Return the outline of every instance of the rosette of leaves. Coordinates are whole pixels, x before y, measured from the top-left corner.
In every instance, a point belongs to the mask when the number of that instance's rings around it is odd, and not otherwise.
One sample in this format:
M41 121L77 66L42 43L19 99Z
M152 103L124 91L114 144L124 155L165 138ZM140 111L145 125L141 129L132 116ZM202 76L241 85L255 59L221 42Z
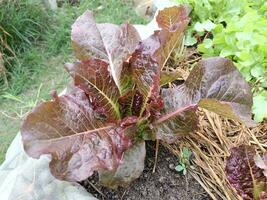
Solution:
M242 145L231 149L231 153L230 157L226 161L226 172L228 180L230 183L236 190L241 197L245 200L267 200L267 155L266 153L261 157L252 146Z
M167 76L163 68L172 51L180 42L189 21L186 9L181 6L168 8L159 12L156 18L159 28L148 38L142 41L134 27L127 23L120 26L108 23L96 24L92 12L87 11L73 23L71 36L73 48L78 61L66 64L66 68L73 79L74 85L71 91L59 97L55 92L52 100L39 104L26 118L21 129L24 148L28 155L34 158L38 158L45 153L51 155L50 169L52 174L58 179L70 181L82 181L98 171L101 184L114 188L127 185L133 180L139 177L144 168L145 150L145 140L159 139L171 143L186 135L195 131L198 127L197 108L201 107L252 126L251 113L252 97L249 86L229 59L216 57L200 61L183 84L171 88L163 89L159 85L173 81L173 75Z

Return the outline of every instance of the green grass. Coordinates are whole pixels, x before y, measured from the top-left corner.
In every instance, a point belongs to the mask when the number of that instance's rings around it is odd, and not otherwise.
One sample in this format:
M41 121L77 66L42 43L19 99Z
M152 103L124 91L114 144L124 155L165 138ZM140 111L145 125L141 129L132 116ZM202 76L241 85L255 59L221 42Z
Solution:
M61 91L70 83L70 79L63 67L64 63L69 62L74 60L70 43L70 33L72 24L78 16L82 14L85 10L89 9L94 11L97 22L107 22L119 24L124 22L128 22L136 24L145 22L144 20L136 16L131 1L109 0L94 0L96 1L81 0L80 6L72 6L65 4L54 13L48 13L49 17L48 21L49 25L40 27L42 31L36 32L29 39L30 43L26 43L18 40L11 45L23 46L16 53L17 59L11 64L12 70L9 77L9 83L8 87L0 87L0 163L3 161L5 153L10 143L19 130L20 125L23 118L34 106L42 101L50 99L49 93L53 90ZM29 10L28 17L35 16L35 10L32 14ZM0 15L8 15L3 8ZM11 17L17 13L10 13ZM5 0L11 2L17 0ZM19 21L17 16L16 24ZM26 33L22 31L18 34ZM38 21L43 19L36 18ZM22 0L30 2L31 0ZM27 40L28 36L24 35ZM38 1L32 1L36 3Z
M13 77L13 72L19 64L20 59L15 57L22 55L21 54L29 49L33 45L41 41L45 38L44 32L50 26L52 18L50 18L50 12L46 11L44 7L39 4L38 5L38 1L30 0L2 0L0 3L0 52L4 54L5 66L9 73L8 72L9 77Z

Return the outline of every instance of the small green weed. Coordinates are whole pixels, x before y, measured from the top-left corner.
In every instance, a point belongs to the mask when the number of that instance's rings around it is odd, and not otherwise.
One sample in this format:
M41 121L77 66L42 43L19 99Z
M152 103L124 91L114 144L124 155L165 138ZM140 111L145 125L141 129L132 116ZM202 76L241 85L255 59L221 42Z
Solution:
M190 160L192 153L192 151L187 147L183 147L179 160L178 164L175 168L176 171L180 172L184 175L188 174L187 173L187 169L190 165Z

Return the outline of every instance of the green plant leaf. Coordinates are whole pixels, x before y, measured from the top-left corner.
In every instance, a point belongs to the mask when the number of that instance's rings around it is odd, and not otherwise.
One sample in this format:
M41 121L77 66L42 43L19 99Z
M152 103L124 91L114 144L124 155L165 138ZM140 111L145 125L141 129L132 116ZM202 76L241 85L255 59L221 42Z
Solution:
M255 121L260 122L267 118L267 91L264 91L259 94L255 96L254 95L253 102L254 100L253 108L253 112L255 115L254 117Z
M210 31L214 29L216 26L214 23L209 20L207 20L203 22L202 23L198 22L195 24L194 29L198 32Z
M197 39L193 36L192 36L189 34L186 35L185 44L187 46L192 46L197 43Z
M264 76L264 67L262 65L258 64L259 65L255 65L255 66L251 68L251 75L256 78L259 78Z
M188 147L184 147L182 151L184 157L188 160L189 160L190 156L191 158L192 152Z
M177 165L175 168L176 171L180 172L184 170L185 168L181 165Z

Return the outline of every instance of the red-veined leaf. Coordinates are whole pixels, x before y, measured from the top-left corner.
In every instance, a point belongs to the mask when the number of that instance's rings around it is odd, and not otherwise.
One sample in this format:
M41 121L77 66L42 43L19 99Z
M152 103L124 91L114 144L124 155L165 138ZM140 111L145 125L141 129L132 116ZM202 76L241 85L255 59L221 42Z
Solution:
M119 91L113 79L108 70L108 64L104 61L99 59L91 58L84 61L78 62L71 64L66 64L65 66L67 70L73 78L75 86L80 88L85 91L89 98L91 104L94 110L98 115L100 119L103 118L103 120L113 121L120 118L120 113L118 100L119 96Z
M266 196L267 188L267 178L264 174L262 169L257 166L254 159L256 154L255 149L251 146L242 145L231 149L231 153L230 157L226 161L226 172L228 180L230 183L236 190L241 197L245 200L264 200Z
M85 179L92 175L94 171L105 170L113 170L117 168L120 163L123 153L130 145L130 140L125 137L124 133L124 129L113 124L108 124L96 119L91 105L85 93L78 88L74 88L70 93L59 97L54 95L54 100L42 103L38 106L28 115L23 123L21 130L22 138L25 150L28 155L34 158L38 158L43 154L51 154L52 158L50 165L51 172L57 179L72 181L80 181Z
M72 43L76 57L81 60L86 60L93 56L104 60L109 63L109 70L120 91L122 87L120 83L121 74L123 63L130 55L135 49L141 39L138 33L135 28L131 25L127 23L120 26L112 24L107 23L99 24L96 23L91 11L87 11L78 18L72 26L72 30L71 35Z
M169 57L171 53L181 39L184 31L189 21L187 15L186 9L182 6L179 7L175 6L176 7L167 8L159 12L157 17L157 21L162 30L155 31L153 35L141 42L133 54L129 61L131 71L133 75L133 80L136 85L136 89L143 95L143 105L140 114L142 115L145 110L149 108L152 112L157 113L156 110L160 110L163 104L159 95L160 81L160 71ZM172 19L174 20L169 22L168 27L164 20L167 20Z
M221 115L244 123L250 126L255 124L251 119L252 94L249 86L240 73L229 59L216 57L215 58L211 58L200 61L197 66L193 69L185 82L181 85L174 87L176 88L163 89L161 95L165 105L165 109L162 114L162 117L155 122L157 131L162 134L161 128L165 131L165 135L183 133L181 134L192 132L196 128L197 119L196 114L189 112L189 116L185 118L186 113L183 111L187 108L194 108L197 106L204 108ZM167 133L164 122L170 124L170 120L174 120L174 125L177 116L174 115L184 116L184 121L179 123L185 126L179 126L179 130L174 126L169 126ZM164 115L170 116L168 118ZM191 129L187 128L191 126Z
M149 54L147 54L143 51L145 47L141 44L140 44L139 48L133 53L131 58L130 61L131 69L133 72L133 79L137 89L141 96L140 99L142 99L142 103L140 113L140 115L142 115L150 102L154 99L161 98L159 97L160 81L160 69L157 63L153 60Z

